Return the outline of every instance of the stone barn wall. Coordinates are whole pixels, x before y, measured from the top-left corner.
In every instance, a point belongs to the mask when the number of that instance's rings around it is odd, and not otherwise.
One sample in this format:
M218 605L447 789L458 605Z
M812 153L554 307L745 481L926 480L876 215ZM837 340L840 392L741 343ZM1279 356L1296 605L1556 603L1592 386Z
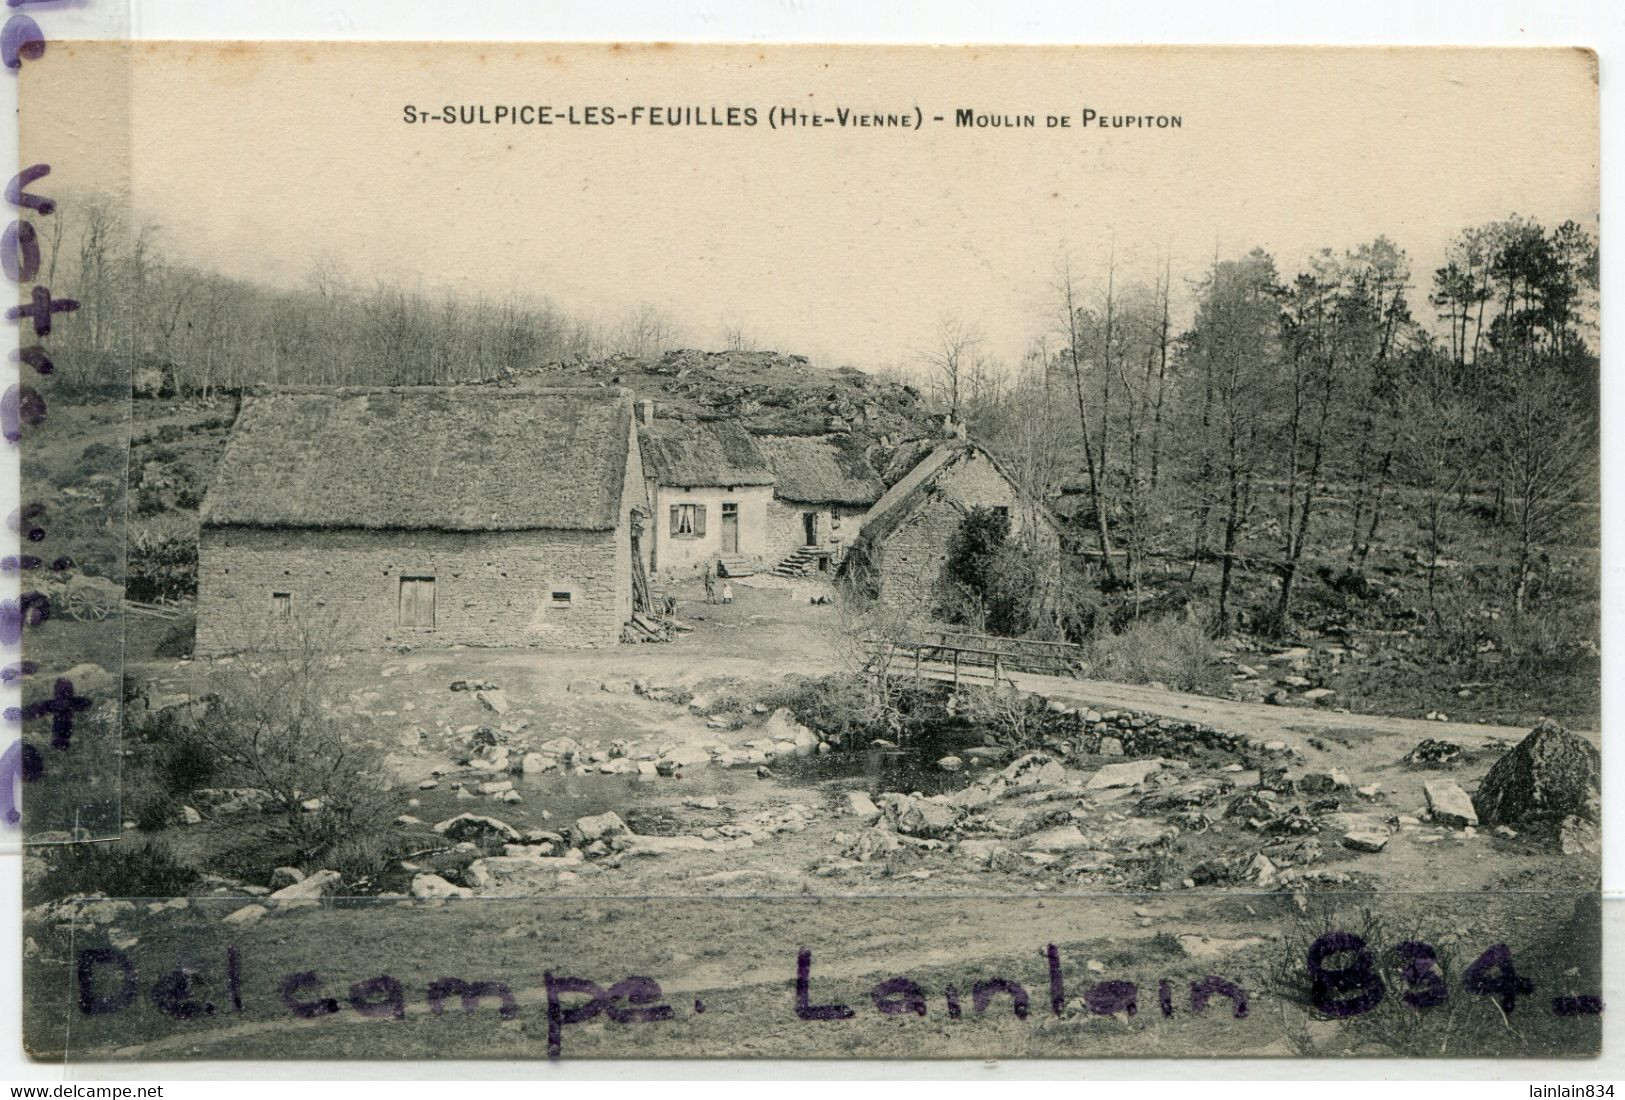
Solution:
M279 620L273 593L286 593L288 612L302 620L333 624L341 648L366 648L398 644L449 645L604 647L616 645L631 608L631 562L627 531L466 532L343 530L276 530L239 527L205 527L200 535L197 654L208 655L272 646L287 626ZM435 617L433 628L401 624L401 578L434 577ZM553 593L569 593L568 604L554 600Z
M773 498L766 508L766 542L769 556L775 563L806 544L802 516L806 512L816 513L815 532L819 545L843 549L856 540L862 519L868 509L867 505L842 505L823 503L801 503Z

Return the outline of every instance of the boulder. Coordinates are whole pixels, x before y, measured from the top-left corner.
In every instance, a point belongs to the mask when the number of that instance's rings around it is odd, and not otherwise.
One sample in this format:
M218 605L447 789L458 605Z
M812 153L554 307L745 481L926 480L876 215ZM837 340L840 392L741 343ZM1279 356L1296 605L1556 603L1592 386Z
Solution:
M477 842L484 839L493 838L505 842L518 842L521 836L515 828L498 819L468 813L464 813L434 825L431 830L455 842Z
M1032 786L1051 786L1065 783L1067 776L1063 766L1047 754L1032 752L1019 757L1003 769L997 776L1008 788L1018 788Z
M1413 766L1439 768L1453 766L1459 761L1463 751L1460 745L1444 740L1429 738L1422 741L1403 758L1403 762Z
M1479 818L1487 825L1516 825L1539 821L1559 822L1570 816L1593 822L1600 820L1600 754L1591 743L1550 722L1543 722L1493 765L1472 799Z
M273 890L296 884L304 881L306 877L303 871L295 867L287 866L282 866L274 869L270 875L269 884Z
M525 774L538 774L558 768L558 762L556 758L551 758L536 752L531 752L523 755L520 764L520 771Z
M295 883L274 891L270 896L273 900L284 901L297 901L318 899L339 886L341 879L340 872L333 870L320 870Z
M599 680L587 678L578 678L568 682L566 689L569 693L590 694L603 691L603 683Z
M611 812L578 818L575 827L583 840L589 842L628 833L628 828L618 814Z
M1297 780L1297 789L1303 794L1324 794L1352 787L1350 779L1342 770L1334 768L1327 772L1309 773Z
M265 906L257 904L251 904L242 907L222 918L222 922L240 927L247 927L256 923L266 915L268 911Z
M1458 827L1477 826L1479 820L1472 801L1458 784L1449 780L1435 780L1424 784L1424 791L1430 815L1435 822Z
M1121 787L1132 787L1140 785L1151 775L1161 769L1163 765L1161 758L1152 758L1103 766L1085 785L1086 790L1097 790Z
M674 747L661 755L659 762L668 764L675 768L694 767L703 767L711 763L711 753L701 745L693 744L682 744Z
M1279 868L1266 856L1260 851L1240 874L1242 879L1260 886L1269 886L1274 883L1279 873Z
M498 795L513 788L512 780L504 779L481 782L478 786L478 793L488 795Z
M928 837L940 836L952 828L959 818L961 810L948 801L904 795L899 797L891 806L893 821L898 832L913 836Z
M1063 852L1092 846L1090 840L1074 825L1068 824L1042 830L1025 837L1024 847L1030 851Z
M1100 755L1119 757L1123 756L1125 751L1123 743L1119 738L1109 736L1100 738L1098 749Z
M865 823L870 823L878 819L880 811L871 798L866 792L858 791L850 791L847 796L847 814L857 817Z
M1560 824L1558 831L1558 846L1561 853L1565 855L1587 854L1592 855L1600 854L1601 848L1600 834L1597 825L1590 820L1577 816L1566 817Z
M510 710L510 705L506 699L505 694L500 690L490 690L476 692L476 699L484 708L500 715L506 714Z
M201 814L193 807L189 805L182 805L180 812L180 818L182 823L186 825L196 825L201 823L203 819Z
M942 757L936 761L936 765L939 769L952 772L960 770L963 765L963 761L960 757L951 755Z
M457 886L440 876L432 873L419 873L412 879L410 890L413 897L423 899L461 898L473 896L473 891L469 888Z
M71 682L75 695L92 699L97 703L119 698L120 680L98 664L86 662L75 665L65 671L60 678Z
M538 747L539 752L559 757L570 757L580 751L580 745L573 739L567 736L550 739L542 742Z
M1386 832L1376 831L1352 831L1345 834L1342 839L1343 846L1355 851L1370 853L1382 852L1390 838Z

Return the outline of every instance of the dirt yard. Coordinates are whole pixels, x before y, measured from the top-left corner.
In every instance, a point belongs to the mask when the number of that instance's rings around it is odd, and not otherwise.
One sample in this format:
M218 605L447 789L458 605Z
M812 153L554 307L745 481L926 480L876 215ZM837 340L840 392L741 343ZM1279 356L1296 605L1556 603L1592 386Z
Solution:
M1036 755L945 737L915 750L831 748L776 703L787 676L837 669L831 607L810 605L811 590L738 584L730 606L684 598L679 615L694 628L676 641L596 654L498 650L347 654L333 658L335 713L388 744L410 857L396 882L365 898L343 883L289 897L270 872L217 879L190 899L43 905L29 915L29 1047L41 1057L313 1057L414 1052L472 1057L546 1056L548 974L585 977L605 988L631 974L655 978L675 1016L637 1029L601 1015L566 1029L564 1055L1134 1055L1154 1052L1587 1054L1597 1043L1596 1016L1558 1014L1553 998L1601 991L1600 955L1587 902L1599 885L1593 852L1555 853L1551 836L1466 827L1433 813L1423 785L1444 780L1468 791L1526 730L1254 705L1118 684L1024 676L1052 722ZM1303 959L1310 943L1331 930L1360 935L1391 988L1384 1004L1341 1021L1317 1009ZM71 1008L78 951L111 948L139 961L139 1001L89 1018ZM254 815L199 791L199 821L161 831L179 852L206 865ZM510 1019L495 1009L431 1011L428 984L449 975L507 983L516 1002ZM1392 952L1408 940L1433 946L1449 997L1424 1011L1399 1003L1406 983ZM1535 986L1509 1013L1467 971L1500 943ZM144 987L174 966L187 970L216 1009L182 1020L156 1010ZM170 661L137 668L149 707L171 705L199 689L200 662ZM389 1023L344 1003L344 989L382 974L400 984L401 1016ZM810 950L809 997L852 1007L850 1020L804 1021L795 1012L798 953ZM918 986L924 1015L880 1013L874 983L902 977ZM304 1019L281 982L308 970L335 1010ZM1244 1016L1227 994L1199 1013L1190 987L1227 981L1249 1004ZM1404 759L1428 737L1456 747L1437 767ZM225 1011L227 947L236 950L238 1010ZM1062 974L1058 993L1045 950L1053 944ZM354 1046L358 1026L378 1029L373 1043ZM1000 992L970 1006L978 982ZM1010 983L1031 1000L1014 1014Z

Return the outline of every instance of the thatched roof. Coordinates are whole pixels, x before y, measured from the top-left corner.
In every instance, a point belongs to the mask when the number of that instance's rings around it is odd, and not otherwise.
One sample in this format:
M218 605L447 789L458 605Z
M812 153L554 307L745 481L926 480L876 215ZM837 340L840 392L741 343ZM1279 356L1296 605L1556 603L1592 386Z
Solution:
M766 458L748 432L731 420L696 423L657 417L652 424L640 428L640 443L646 472L662 485L687 487L710 486L762 486L774 484L774 476Z
M988 461L1019 495L1019 484L993 453L975 442L957 438L941 441L899 480L895 482L864 516L860 528L860 537L873 542L884 540L932 493L939 476L956 462L977 454ZM1026 504L1027 513L1059 533L1060 528L1053 513L1039 502L1028 500ZM955 503L963 511L965 506Z
M921 500L927 487L937 475L955 461L969 453L972 445L962 440L949 440L940 443L922 458L881 496L864 516L860 530L863 536L872 540L883 539L893 531Z
M861 452L825 437L786 437L764 436L756 440L767 456L775 477L775 497L800 503L840 504L858 506L871 504L880 497L883 487L878 477Z
M201 511L203 524L290 528L358 528L481 531L514 530L610 530L619 525L632 418L631 395L620 389L500 389L489 387L299 388L269 391L245 400Z

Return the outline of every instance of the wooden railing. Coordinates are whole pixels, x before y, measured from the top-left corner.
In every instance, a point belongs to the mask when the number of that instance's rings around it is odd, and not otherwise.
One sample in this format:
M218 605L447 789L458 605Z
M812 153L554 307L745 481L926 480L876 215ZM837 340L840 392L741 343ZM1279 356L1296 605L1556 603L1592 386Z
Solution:
M932 632L919 641L886 642L874 638L865 642L871 669L880 661L885 661L889 672L951 681L957 686L962 680L1010 684L1012 671L1078 677L1083 671L1082 648L1076 645L957 632Z

